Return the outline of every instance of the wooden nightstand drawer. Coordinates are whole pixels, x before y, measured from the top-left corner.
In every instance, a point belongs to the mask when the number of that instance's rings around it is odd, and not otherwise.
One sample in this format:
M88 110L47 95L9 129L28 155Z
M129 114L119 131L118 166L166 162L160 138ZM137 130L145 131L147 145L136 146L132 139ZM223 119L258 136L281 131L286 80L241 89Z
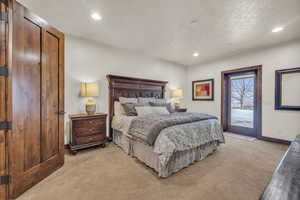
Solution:
M92 127L97 127L106 126L106 120L101 119L97 118L98 119L90 119L74 120L73 123L73 127L75 128Z
M73 129L74 134L79 137L88 136L93 135L99 133L106 133L106 126L102 126L98 127L82 127Z
M76 143L77 145L91 143L95 142L104 141L106 139L106 135L104 134L97 134L99 135L95 135L83 137L78 137L74 140L76 140Z
M72 115L70 116L71 120L71 141L70 148L72 153L76 153L76 151L82 149L94 146L100 145L104 146L106 142L106 119L107 115L105 114L96 114L94 115Z
M72 123L72 129L75 135L80 137L85 136L93 135L97 133L105 133L106 131L106 120L102 118L98 118L94 119L90 119L74 120Z

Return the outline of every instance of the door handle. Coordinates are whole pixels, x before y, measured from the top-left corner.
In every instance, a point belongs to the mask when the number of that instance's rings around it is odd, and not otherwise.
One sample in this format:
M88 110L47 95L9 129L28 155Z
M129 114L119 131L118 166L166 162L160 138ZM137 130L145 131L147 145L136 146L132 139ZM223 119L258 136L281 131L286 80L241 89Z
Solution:
M61 111L57 113L60 115L65 115L66 113L67 112Z

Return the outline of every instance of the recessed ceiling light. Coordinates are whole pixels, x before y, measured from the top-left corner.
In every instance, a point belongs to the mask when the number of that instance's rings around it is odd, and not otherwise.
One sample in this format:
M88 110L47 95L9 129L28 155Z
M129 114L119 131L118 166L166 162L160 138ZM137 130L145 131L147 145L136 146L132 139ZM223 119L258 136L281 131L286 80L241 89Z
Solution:
M277 27L273 29L272 32L275 33L279 32L285 29L282 27Z
M194 57L198 57L199 55L199 53L198 52L194 52L193 55Z
M102 18L99 13L98 13L95 12L91 14L91 18L97 21L102 20Z

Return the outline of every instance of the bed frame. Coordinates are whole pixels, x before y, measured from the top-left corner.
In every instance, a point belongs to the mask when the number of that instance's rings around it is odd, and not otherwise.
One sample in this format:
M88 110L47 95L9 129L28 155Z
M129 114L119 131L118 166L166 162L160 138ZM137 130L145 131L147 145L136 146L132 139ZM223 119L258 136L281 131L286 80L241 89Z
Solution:
M107 75L107 77L109 85L109 139L112 140L112 126L111 128L112 119L114 115L114 103L115 101L119 101L119 97L137 98L138 97L147 97L164 98L165 96L165 92L166 86L168 82L166 81L161 81L146 79L128 77L113 75Z

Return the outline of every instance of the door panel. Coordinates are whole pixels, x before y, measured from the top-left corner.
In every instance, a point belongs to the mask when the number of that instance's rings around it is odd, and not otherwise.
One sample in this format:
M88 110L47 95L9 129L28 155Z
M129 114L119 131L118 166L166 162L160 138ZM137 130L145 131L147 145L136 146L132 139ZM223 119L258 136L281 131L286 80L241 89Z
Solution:
M13 122L19 125L18 126L14 126L13 133L23 135L24 137L24 172L39 164L41 155L40 156L41 126L40 116L41 108L40 94L41 86L41 76L40 78L41 69L40 65L41 61L41 28L25 18L22 19L23 27L22 35L24 44L21 46L23 53L23 55L18 66L16 66L17 70L13 74L19 78L13 78L13 112L19 114L13 115Z
M4 21L0 21L0 66L7 66L6 52L7 43L6 39L7 39L6 35L7 29L6 23ZM7 159L6 142L6 132L0 130L0 176L7 174L6 164ZM6 90L6 79L4 76L0 76L0 121L5 121L6 119L6 100L5 96ZM0 199L5 199L7 194L7 186L5 185L0 185ZM7 9L4 3L0 2L0 11L6 13Z
M12 120L13 122L12 133L9 140L9 164L10 172L12 175L12 183L10 189L11 194L15 194L24 190L15 183L19 181L21 176L25 176L26 173L30 174L32 169L39 166L41 159L40 151L41 145L41 122L40 118L41 106L40 98L41 82L41 68L40 64L41 60L41 28L32 21L24 17L25 11L21 5L15 4L14 9L15 9L13 21L14 32L13 35L13 53L12 86ZM29 186L25 186L24 189L28 187Z
M9 160L9 172L12 178L9 187L9 194L10 198L15 198L60 167L64 162L64 145L63 128L64 116L61 116L57 113L64 110L63 81L63 72L64 64L61 55L64 40L63 34L51 27L43 20L30 12L20 4L13 0L12 45L11 63L10 68L11 90L8 95L11 106L8 108L11 109L12 127L12 132L8 138Z
M43 147L42 152L42 157L43 161L48 159L55 155L59 152L59 100L59 63L59 41L57 37L46 31L44 34L44 45L43 49L44 55L42 79L43 90L42 90L43 120L43 126L42 143Z
M18 41L14 43L14 55L13 62L14 68L12 72L12 88L13 94L12 105L13 111L12 120L14 123L12 131L13 131L13 138L10 140L11 152L13 156L20 157L17 163L14 159L10 159L14 164L11 165L11 170L21 173L30 169L40 163L40 86L40 63L41 39L40 37L41 29L32 22L21 16L17 21L18 31L14 38L18 37Z

